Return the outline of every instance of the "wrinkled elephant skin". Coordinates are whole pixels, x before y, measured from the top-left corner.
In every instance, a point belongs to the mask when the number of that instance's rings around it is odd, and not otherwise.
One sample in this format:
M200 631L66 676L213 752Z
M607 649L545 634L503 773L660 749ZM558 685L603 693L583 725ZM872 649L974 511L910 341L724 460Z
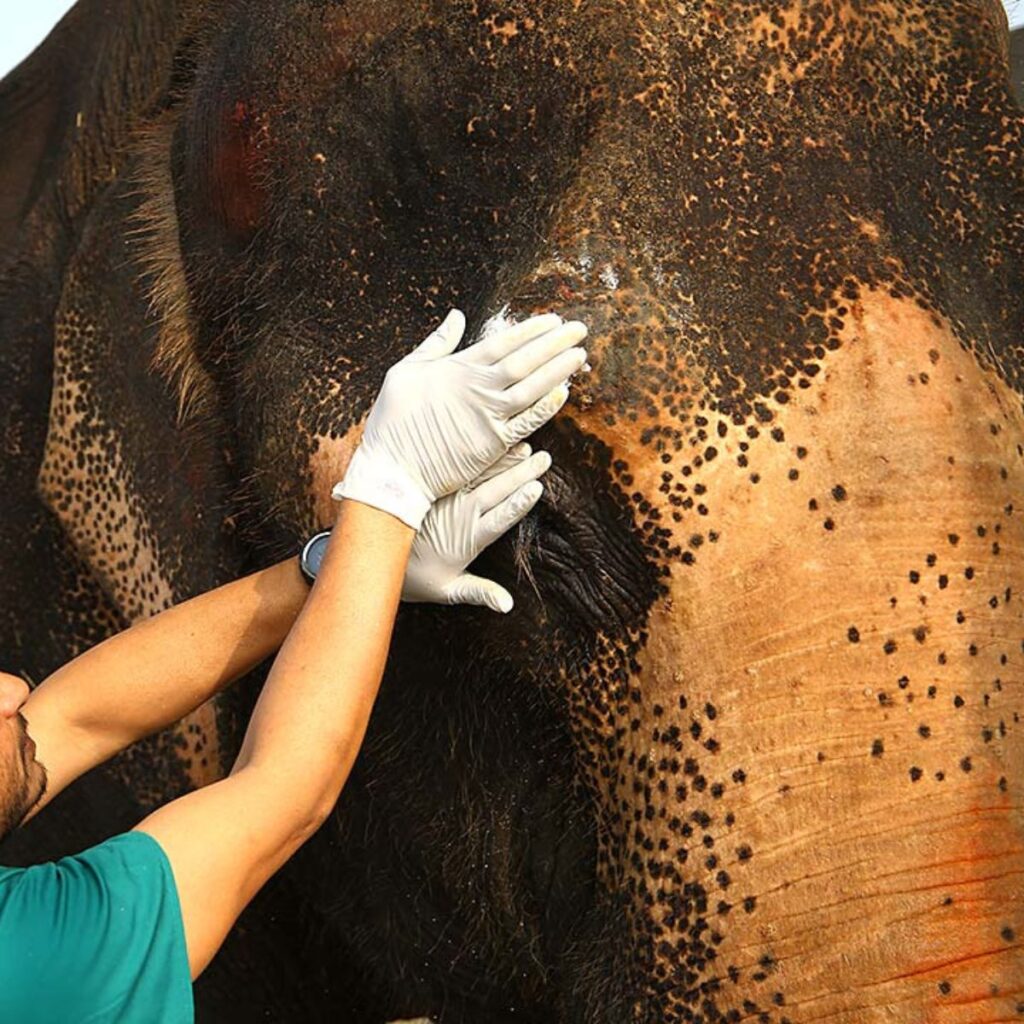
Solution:
M505 619L474 609L404 608L367 745L336 815L290 870L303 1005L280 1019L579 1022L729 1021L942 1024L1024 1020L1024 354L1022 113L1009 89L1007 20L997 0L687 0L683 2L398 0L102 3L84 0L46 46L0 88L0 124L24 144L0 160L5 248L0 251L0 431L8 502L0 538L0 649L33 679L109 631L278 556L334 516L328 493L344 467L385 369L454 304L469 310L472 335L491 317L554 309L590 324L593 371L577 379L568 408L534 440L556 458L541 506L479 564L515 590L517 609ZM119 762L117 775L144 807L226 771L248 706L244 689ZM272 950L281 912L261 917Z

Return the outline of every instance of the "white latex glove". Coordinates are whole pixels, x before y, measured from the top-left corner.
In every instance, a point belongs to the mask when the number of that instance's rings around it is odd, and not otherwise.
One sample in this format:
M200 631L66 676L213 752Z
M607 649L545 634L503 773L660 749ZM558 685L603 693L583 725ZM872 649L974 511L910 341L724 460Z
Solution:
M493 334L479 343L453 355L466 328L464 315L455 309L421 345L389 370L343 481L334 488L333 497L356 500L387 511L418 530L432 502L472 482L514 444L529 436L556 414L568 397L567 379L586 362L586 352L578 346L588 331L581 322L564 323L555 313L535 317Z
M471 485L440 500L429 511L413 545L401 595L404 601L480 605L505 614L513 608L513 598L507 590L495 582L467 573L466 568L481 552L517 523L535 506L544 491L539 479L551 466L551 456L545 452L532 453L528 444L516 446Z

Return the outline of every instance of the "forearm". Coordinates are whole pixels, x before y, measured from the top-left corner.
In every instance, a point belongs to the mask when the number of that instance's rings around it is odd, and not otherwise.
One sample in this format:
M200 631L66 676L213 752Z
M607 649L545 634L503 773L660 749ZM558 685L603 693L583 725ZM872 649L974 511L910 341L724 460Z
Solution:
M69 754L69 745L76 747L74 774L84 771L139 739L177 721L272 654L280 646L302 608L309 591L293 558L177 605L105 641L55 672L32 693L23 710L42 762L53 777Z
M361 504L345 501L313 592L276 658L253 715L234 772L258 773L266 779L268 791L300 830L308 820L318 821L335 803L361 745L383 673L414 531L393 517Z

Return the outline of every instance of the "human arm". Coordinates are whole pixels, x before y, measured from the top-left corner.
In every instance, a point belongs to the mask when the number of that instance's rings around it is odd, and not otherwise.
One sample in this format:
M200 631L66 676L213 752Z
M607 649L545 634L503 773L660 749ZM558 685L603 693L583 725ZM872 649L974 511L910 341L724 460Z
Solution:
M454 311L439 329L389 372L391 409L375 406L359 449L340 489L353 499L382 507L417 528L434 503L487 470L505 451L555 414L568 393L560 382L583 363L584 351L576 346L587 332L581 323L563 323L557 315L536 317L493 333L478 344L452 355L462 336L465 318ZM280 645L307 593L293 560L210 592L155 616L106 641L55 672L30 697L22 710L49 780L46 794L32 812L36 813L76 777L138 740L175 722L271 654ZM511 598L497 587L459 578L466 562L441 586L413 586L414 600L472 601L506 609ZM439 563L421 537L412 566L436 577ZM426 416L403 419L402 410L423 405ZM474 438L472 445L448 446L446 437ZM436 542L446 541L442 531L424 530ZM432 394L432 402L416 401L423 390ZM445 520L457 524L449 512L438 507ZM445 557L441 567L447 574L453 559ZM455 537L464 552L471 553L463 538Z
M295 557L183 602L108 639L57 670L35 689L22 708L39 760L47 769L47 790L33 811L34 815L73 780L136 741L173 724L278 650L309 594Z
M359 480L349 482L362 497L348 494L312 594L275 661L231 776L160 809L138 827L161 843L172 866L180 897L192 976L200 974L251 897L321 824L336 800L361 743L380 680L414 530L402 517L416 520L425 494L429 503L464 486L492 463L495 443L502 454L529 427L534 430L554 414L565 399L564 377L583 363L582 349L565 356L586 331L557 321L555 340L518 325L510 339L474 355L472 363L452 355L451 375L433 366L433 385L406 402L408 378L389 376L378 402L374 437L360 446ZM503 500L524 511L540 494L532 479ZM449 337L424 359L443 359L459 341ZM549 364L558 359L566 374L553 376ZM379 500L393 516L367 508ZM481 412L487 415L472 422L462 411ZM454 429L434 429L446 419ZM511 397L505 392L529 381ZM481 503L473 514L487 515Z
M32 692L22 709L40 761L47 769L47 789L26 820L35 815L72 781L140 739L172 725L277 651L301 610L309 592L295 557L183 602L112 637L57 670ZM498 584L464 573L479 553L527 513L540 495L539 478L550 464L550 457L521 444L482 474L475 484L434 504L417 535L403 589L403 600L482 604L507 613L512 597ZM507 500L521 487L524 500Z
M157 839L171 862L179 893L193 978L205 968L243 908L265 882L319 826L335 802L359 749L381 678L414 531L395 518L366 505L344 502L314 588L276 659L252 717L241 752L231 776L160 808L137 827Z

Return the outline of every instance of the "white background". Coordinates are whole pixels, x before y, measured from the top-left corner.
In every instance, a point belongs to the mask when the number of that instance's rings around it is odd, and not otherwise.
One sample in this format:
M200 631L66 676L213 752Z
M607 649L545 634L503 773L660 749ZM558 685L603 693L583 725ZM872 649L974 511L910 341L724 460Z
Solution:
M0 14L0 76L4 75L34 49L45 37L52 27L73 4L67 0L31 0L30 4L22 0L0 0L0 8L8 8ZM1003 0L1010 16L1012 27L1024 27L1024 0ZM945 0L930 0L934 3L943 3Z

